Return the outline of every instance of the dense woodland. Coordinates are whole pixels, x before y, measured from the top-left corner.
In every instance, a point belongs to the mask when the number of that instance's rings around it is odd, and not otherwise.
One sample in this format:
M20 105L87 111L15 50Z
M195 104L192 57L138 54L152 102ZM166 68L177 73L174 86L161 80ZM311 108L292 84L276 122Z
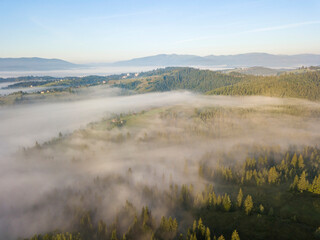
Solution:
M206 179L208 183L203 191L197 193L193 185L181 185L171 184L167 190L163 192L155 188L144 187L143 194L157 201L159 198L167 204L173 216L164 216L160 219L155 219L147 205L139 211L128 200L125 205L118 213L112 224L108 225L101 220L95 221L96 210L77 209L74 213L76 219L73 228L78 230L71 233L54 232L42 235L35 235L31 240L50 239L58 240L87 239L111 240L120 239L183 239L190 240L201 239L205 240L212 239L316 239L320 232L319 226L320 222L320 149L312 147L307 147L300 152L290 150L283 154L274 149L266 149L258 147L242 164L229 164L224 166L222 162L215 168L211 168L203 164L199 165L199 178ZM195 215L195 219L192 225L185 229L179 224L182 220L178 212L189 212ZM108 187L109 178L103 179L96 178L93 183L102 191ZM126 222L130 218L127 228L123 229L122 221ZM117 181L130 181L130 179L117 179ZM129 168L128 176L134 173ZM276 161L281 155L282 161ZM86 198L85 194L80 196L80 198ZM211 157L207 155L201 160ZM190 167L185 165L185 171Z
M320 92L320 74L319 70L314 72L309 72L297 74L292 73L286 74L282 74L279 76L261 77L257 77L253 79L249 79L233 85L220 88L211 91L207 94L228 95L261 95L268 96L285 97L304 98L312 100L319 100Z
M320 73L318 68L310 67L291 72L285 72L281 74L273 76L265 76L249 75L231 71L227 73L216 71L202 70L190 68L168 68L156 70L141 74L139 81L129 79L119 84L115 84L115 86L143 92L156 91L166 91L184 89L202 93L220 95L258 95L280 97L284 97L303 98L313 100L319 100L320 92Z
M153 84L153 91L165 91L181 89L185 89L192 90L198 92L206 92L210 89L215 89L220 87L225 86L231 85L239 82L243 80L246 76L237 73L225 74L219 72L215 72L207 70L200 70L188 68L183 68L178 70L174 70L163 76L159 79L156 79Z

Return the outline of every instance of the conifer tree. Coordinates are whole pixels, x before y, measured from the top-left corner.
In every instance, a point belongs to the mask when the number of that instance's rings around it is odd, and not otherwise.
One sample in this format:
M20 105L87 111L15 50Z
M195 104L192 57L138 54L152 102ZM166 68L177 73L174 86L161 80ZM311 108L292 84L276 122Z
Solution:
M222 235L217 239L220 240L225 240L224 236Z
M264 208L262 204L259 205L259 210L261 214L264 212Z
M193 232L195 232L197 227L197 221L195 219L193 223L193 229L192 227Z
M296 174L292 184L290 185L290 189L293 190L297 190L299 179L299 178Z
M252 197L249 195L248 194L244 202L244 208L247 215L249 215L253 207L253 204Z
M224 210L228 212L230 210L231 206L231 201L229 195L226 194L223 196L222 203Z
M291 165L295 168L297 164L297 157L296 153L295 153L291 161Z
M205 227L202 222L202 221L201 217L198 222L198 230L201 234L203 237L205 235L205 231L206 231Z
M205 240L211 240L211 237L210 230L207 226L206 231L206 235Z
M242 204L243 195L241 187L240 189L237 197L237 206L240 208Z
M307 179L306 178L306 173L307 172L303 171L299 179L297 186L298 191L302 192L307 190L309 186L309 183Z
M298 166L301 170L302 169L305 167L303 158L301 154L300 155L298 161Z
M310 191L317 194L320 194L320 174L318 177L317 175L314 179L310 188Z
M275 167L274 167L270 168L270 169L268 173L268 181L270 184L277 183L278 181L279 175Z
M235 230L234 230L231 237L231 240L240 240L240 238L238 232Z

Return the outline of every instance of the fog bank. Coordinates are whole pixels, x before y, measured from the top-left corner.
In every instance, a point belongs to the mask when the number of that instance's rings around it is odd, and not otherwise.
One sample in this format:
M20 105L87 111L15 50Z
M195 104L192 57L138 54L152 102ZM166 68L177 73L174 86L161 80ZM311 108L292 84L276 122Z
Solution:
M96 220L101 219L109 223L127 199L138 207L148 204L156 217L168 214L168 207L159 195L156 200L146 194L145 188L166 190L171 183L179 185L192 183L198 190L204 186L204 180L199 180L198 173L199 163L205 161L214 166L224 154L237 161L243 161L253 145L278 146L284 149L292 145L300 146L319 143L320 138L319 103L301 100L264 97L203 96L187 92L168 92L123 96L121 90L114 88L90 88L80 93L80 100L55 102L46 101L0 108L0 179L0 239L14 239L57 229L69 230L74 219L71 213L73 208L93 209L99 207ZM131 113L129 118L116 116L126 123L120 127L115 126L110 118L122 113ZM40 146L34 146L36 141L41 144L50 139L50 143ZM17 151L24 147L34 147L21 151ZM65 136L57 138L60 131ZM88 125L91 121L96 123Z

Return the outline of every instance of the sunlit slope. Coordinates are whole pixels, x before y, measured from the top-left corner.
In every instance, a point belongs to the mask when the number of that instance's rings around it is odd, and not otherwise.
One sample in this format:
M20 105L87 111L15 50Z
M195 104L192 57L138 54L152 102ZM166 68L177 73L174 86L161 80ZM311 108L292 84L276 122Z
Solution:
M284 73L278 76L262 76L248 75L234 72L224 73L217 71L202 70L190 68L167 68L149 72L142 74L140 78L122 80L113 82L115 86L135 90L139 92L162 91L168 91L172 90L185 89L207 94L226 95L258 95L284 97L303 98L311 100L320 100L320 72L316 70L312 71L309 70Z
M115 86L117 86L136 90L140 92L159 91L166 91L182 89L191 90L198 92L205 92L209 90L214 89L225 86L231 85L239 82L243 80L246 76L236 73L226 74L219 72L207 70L202 70L191 68L165 68L143 73L139 75L139 78L133 79L128 79L114 82Z
M318 67L303 68L283 73L276 76L264 76L250 75L231 71L227 72L204 70L189 68L182 68L170 67L141 73L135 73L106 76L71 77L65 78L54 78L44 81L39 81L37 77L22 81L22 78L13 79L16 83L10 86L10 89L17 89L21 88L28 89L31 85L41 90L31 94L13 93L10 95L0 97L0 104L3 105L7 104L28 102L29 98L38 99L45 98L49 95L57 95L54 93L62 93L59 95L70 95L78 92L79 89L83 89L94 86L102 85L121 88L126 90L130 90L128 94L144 93L151 92L164 92L176 90L189 90L193 92L210 95L236 95L240 96L253 95L259 95L277 97L302 98L312 100L320 100L320 71Z
M268 96L285 97L304 98L312 100L320 100L320 72L305 72L307 73L293 74L295 73L285 74L275 77L257 77L253 79L248 79L240 82L236 84L215 89L208 92L206 94L227 95L261 95Z

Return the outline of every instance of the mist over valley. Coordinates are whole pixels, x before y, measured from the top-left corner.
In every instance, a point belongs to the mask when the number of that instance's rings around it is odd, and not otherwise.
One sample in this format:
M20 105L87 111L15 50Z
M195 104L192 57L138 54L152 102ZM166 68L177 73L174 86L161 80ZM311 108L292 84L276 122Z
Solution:
M74 0L36 1L0 0L0 240L271 240L320 240L320 0L274 1L231 0L225 1L147 1L143 0L101 1L78 1Z

